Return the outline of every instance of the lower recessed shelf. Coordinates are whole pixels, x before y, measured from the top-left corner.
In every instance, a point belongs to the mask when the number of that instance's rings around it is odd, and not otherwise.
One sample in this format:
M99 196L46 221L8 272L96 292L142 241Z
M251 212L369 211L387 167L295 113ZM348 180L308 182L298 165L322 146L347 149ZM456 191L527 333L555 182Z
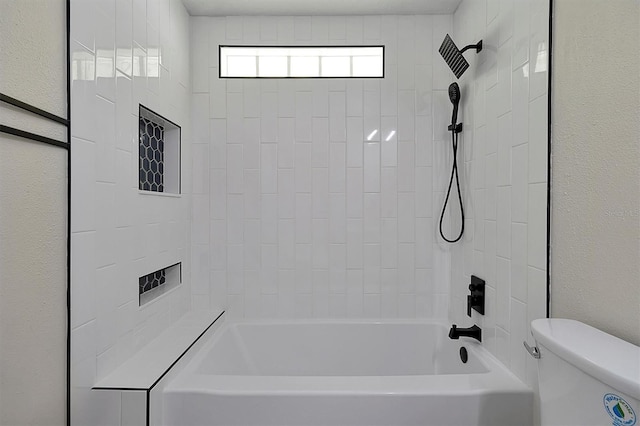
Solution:
M181 282L181 262L170 266L163 268L140 277L139 278L139 306L143 306L163 294L177 287Z

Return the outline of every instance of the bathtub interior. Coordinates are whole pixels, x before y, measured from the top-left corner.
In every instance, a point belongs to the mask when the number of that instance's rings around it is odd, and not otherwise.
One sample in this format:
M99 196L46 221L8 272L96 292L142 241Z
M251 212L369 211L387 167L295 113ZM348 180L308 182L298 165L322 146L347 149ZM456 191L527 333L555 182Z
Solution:
M219 332L195 363L194 373L208 375L249 376L398 376L487 373L489 369L481 357L477 356L478 344L474 342L448 340L446 327L441 324L419 323L312 323L308 322L268 323L228 323ZM463 345L468 351L468 362L462 363L459 352Z
M508 371L478 343L465 338L455 341L448 338L448 324L426 321L398 319L398 322L299 321L273 322L225 322L163 391L162 417L164 426L189 426L216 425L259 426L293 424L301 426L495 426L532 425L533 392ZM458 353L461 346L468 348L469 361L463 364Z

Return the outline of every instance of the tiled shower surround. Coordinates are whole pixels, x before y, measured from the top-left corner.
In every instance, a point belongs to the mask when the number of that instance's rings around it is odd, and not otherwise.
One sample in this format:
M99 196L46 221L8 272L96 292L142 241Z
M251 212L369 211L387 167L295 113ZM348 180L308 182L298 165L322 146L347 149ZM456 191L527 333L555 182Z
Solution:
M455 15L409 16L189 17L180 0L71 0L72 111L72 199L71 337L72 425L118 424L127 405L119 392L91 391L92 386L189 309L223 307L231 317L371 318L420 317L444 319L464 327L476 323L483 328L485 346L530 385L535 385L534 365L523 350L522 340L529 339L528 321L545 315L548 0L463 0ZM385 45L385 79L218 79L218 45L222 44L287 45ZM460 47L484 39L483 53L465 52L471 65L461 80L460 176L467 218L464 240L454 245L444 244L438 234L438 223L451 169L451 142L447 129L452 107L446 90L454 77L436 50L447 32ZM180 195L147 194L138 190L138 108L141 103L182 127ZM182 261L182 284L139 308L139 277ZM472 273L488 281L486 316L466 317L467 280ZM450 237L458 228L456 195L444 227Z
M547 177L548 133L549 0L517 1L486 1L464 0L455 13L453 33L459 46L484 39L484 51L479 55L465 53L471 65L459 83L463 93L460 118L465 124L461 139L462 150L459 159L464 162L463 183L466 212L465 237L461 242L452 246L450 319L458 324L469 325L476 323L483 328L483 344L525 382L534 387L537 382L536 361L525 352L522 342L526 340L533 345L529 325L532 320L546 316ZM466 297L471 273L486 279L486 316L481 316L474 311L472 319L466 316Z
M447 172L433 158L446 159L443 149L448 149L445 119L450 113L446 91L451 78L436 51L442 38L452 30L452 16L335 16L191 18L193 161L193 306L226 306L230 315L244 317L445 317L448 303L448 247L440 246L434 237L435 221L445 188L440 175ZM385 45L385 79L219 79L217 50L220 44L311 45Z
M546 315L546 219L548 63L548 1L464 1L453 16L265 17L191 18L192 112L194 132L194 214L192 226L193 307L226 306L232 315L251 317L443 317L463 327L476 323L483 328L485 346L530 385L535 385L535 365L526 355L521 341L530 340L529 321ZM248 80L218 79L218 44L314 45L385 44L385 78L380 80ZM459 81L462 93L459 121L464 123L458 160L466 216L464 240L454 245L443 243L437 231L452 163L450 134L445 131L452 117L447 88L455 78L436 50L448 32L460 47L484 40L484 51L478 56L472 49L465 54L471 65ZM466 298L471 273L487 280L486 316L466 317ZM443 228L449 237L456 235L460 225L457 197L453 191Z

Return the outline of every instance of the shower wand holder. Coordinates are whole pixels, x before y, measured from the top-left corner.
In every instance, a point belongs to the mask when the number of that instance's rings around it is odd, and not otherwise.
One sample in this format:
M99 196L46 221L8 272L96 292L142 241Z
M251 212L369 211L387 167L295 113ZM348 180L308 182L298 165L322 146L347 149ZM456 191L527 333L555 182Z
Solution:
M452 124L448 126L448 131L451 131L457 134L462 132L463 126L463 124L461 123L454 124Z

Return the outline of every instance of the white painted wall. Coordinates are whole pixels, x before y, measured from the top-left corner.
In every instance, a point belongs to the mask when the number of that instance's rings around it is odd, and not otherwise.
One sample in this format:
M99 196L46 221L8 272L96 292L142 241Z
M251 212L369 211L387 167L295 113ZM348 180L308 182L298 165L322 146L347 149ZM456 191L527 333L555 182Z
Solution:
M249 317L445 317L448 298L449 261L447 248L437 245L434 237L442 194L441 173L433 159L442 152L447 128L434 130L433 122L449 114L448 99L442 100L448 84L448 73L437 53L440 41L452 27L451 15L430 16L334 16L191 18L192 100L194 138L193 303L195 307L224 306L233 315ZM235 80L218 78L218 44L384 44L386 48L386 73L384 79ZM432 191L432 181L438 181L437 192ZM376 129L376 133L369 142L366 137Z
M606 1L602 0L568 0L555 2L553 81L553 158L551 290L551 313L553 317L565 317L582 321L640 346L640 144L639 50L640 4L637 0Z
M91 391L91 387L182 315L190 306L190 223L191 187L189 37L189 17L180 0L113 0L95 1L75 0L71 2L72 96L72 315L72 404L71 423L85 425L120 424L122 410L126 409L119 392ZM182 127L182 196L141 195L138 190L138 107L140 103ZM178 262L183 264L182 285L140 308L138 304L138 277Z
M529 329L530 320L546 316L547 159L548 41L549 2L545 0L509 1L485 1L467 0L462 2L454 16L454 35L459 47L484 39L484 50L477 55L471 51L465 54L471 65L460 81L463 110L460 120L465 124L461 140L464 162L463 183L466 217L464 242L453 247L450 319L463 327L477 323L483 329L483 344L520 378L533 387L537 382L536 361L527 354L522 344L525 339L533 344ZM466 314L466 299L471 273L484 278L487 284L487 297L484 317L473 311L471 319Z
M0 424L23 425L62 425L66 423L66 319L67 150L0 133ZM0 4L0 92L66 118L66 18L64 1L4 0ZM0 108L0 123L64 141L66 137L65 128L3 104Z

